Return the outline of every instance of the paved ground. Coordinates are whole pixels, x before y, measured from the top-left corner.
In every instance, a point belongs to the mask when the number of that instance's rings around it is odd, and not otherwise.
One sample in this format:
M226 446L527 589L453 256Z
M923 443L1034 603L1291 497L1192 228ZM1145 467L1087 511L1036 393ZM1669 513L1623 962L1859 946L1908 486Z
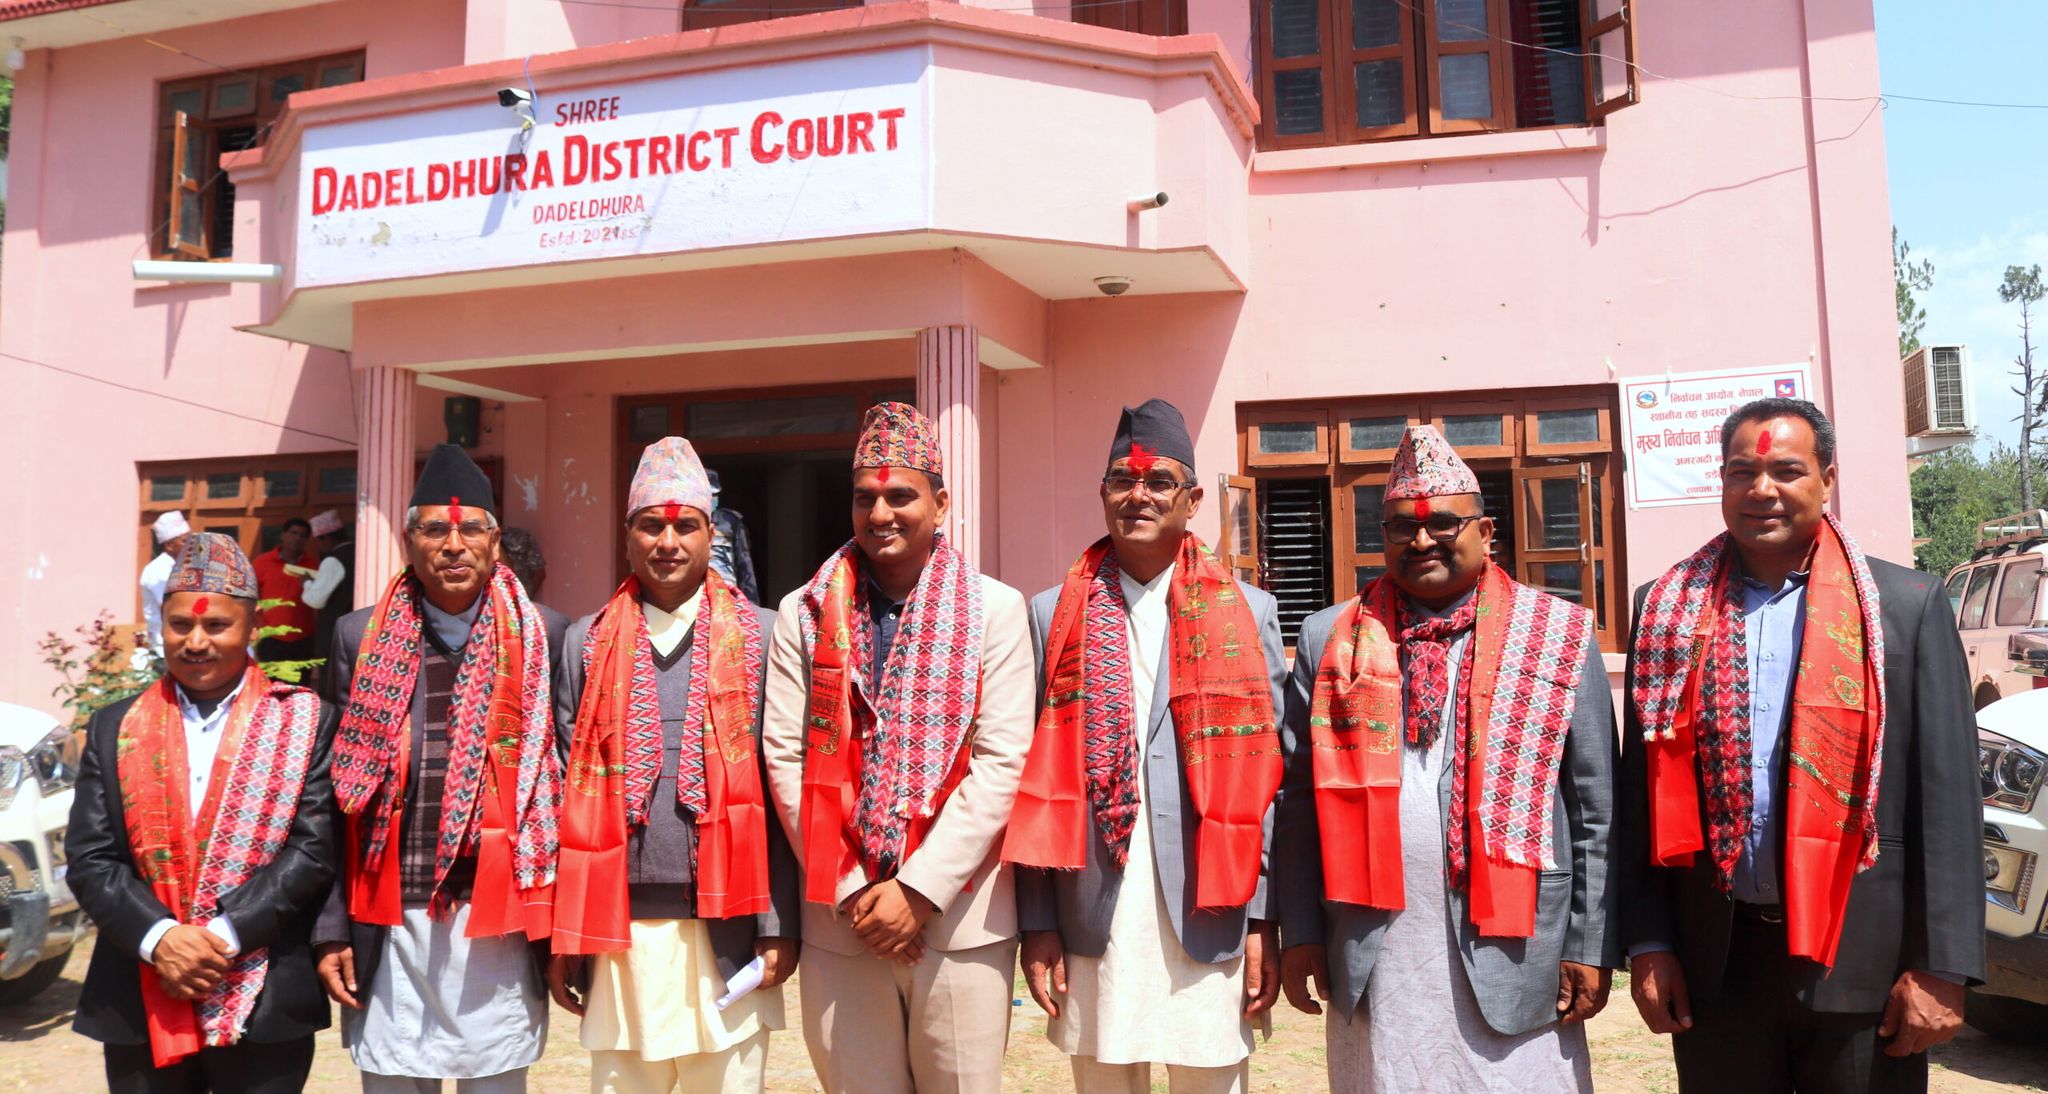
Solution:
M26 1090L46 1094L103 1089L98 1046L70 1030L70 1019L91 942L74 954L63 980L28 1006L0 1013L0 1090ZM1939 1094L2048 1089L2048 1037L2029 1045L1996 1042L1968 1030L1963 1037L1935 1052L1932 1089ZM1601 1092L1670 1092L1676 1089L1667 1042L1644 1032L1623 990L1591 1027L1597 1087ZM1301 1092L1325 1088L1320 1021L1294 1012L1282 1004L1271 1041L1261 1044L1252 1062L1252 1090ZM1043 1039L1043 1018L1028 1000L1016 1013L1008 1064L1007 1089L1025 1094L1047 1094L1071 1089L1065 1062ZM556 1011L548 1053L534 1071L531 1087L535 1094L584 1094L588 1080L583 1054L576 1042L574 1018ZM789 995L792 1030L772 1039L768 1088L778 1094L816 1091L797 1024L795 985ZM359 1090L356 1075L332 1030L324 1035L309 1090L337 1094Z

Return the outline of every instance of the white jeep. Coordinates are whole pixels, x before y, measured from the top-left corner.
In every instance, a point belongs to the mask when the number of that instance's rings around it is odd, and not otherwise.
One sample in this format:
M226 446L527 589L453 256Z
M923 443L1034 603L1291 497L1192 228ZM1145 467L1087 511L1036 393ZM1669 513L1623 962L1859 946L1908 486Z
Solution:
M2044 931L2044 908L2048 908L2048 871L2042 868L2048 853L2048 751L2048 690L2027 690L1992 703L1977 712L1984 826L1984 870L1986 881L1986 984L1968 994L1967 1022L1994 1037L2034 1040L2048 1035L2048 931ZM2048 643L2048 631L2033 631L2028 636ZM2021 658L2021 672L2034 671L2032 659Z
M0 1006L12 1006L31 999L59 978L74 945L83 938L90 926L65 880L64 842L83 737L44 712L0 702Z

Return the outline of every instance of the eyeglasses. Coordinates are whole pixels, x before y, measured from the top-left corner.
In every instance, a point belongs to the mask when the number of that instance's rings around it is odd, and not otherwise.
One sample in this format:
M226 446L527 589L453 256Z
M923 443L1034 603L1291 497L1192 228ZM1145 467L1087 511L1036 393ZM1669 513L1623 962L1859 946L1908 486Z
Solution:
M1386 541L1393 544L1406 544L1414 541L1420 531L1426 530L1431 540L1438 543L1449 543L1458 538L1469 523L1484 519L1483 515L1461 516L1445 514L1433 516L1424 521L1401 518L1382 520L1381 525Z
M1167 475L1149 475L1141 479L1127 474L1118 473L1105 476L1101 481L1113 497L1127 496L1141 486L1149 496L1162 499L1169 498L1177 491L1192 485Z
M492 529L487 523L481 520L468 520L457 526L445 521L424 522L413 526L410 532L430 542L444 542L452 531L458 532L463 540L470 542L483 541Z

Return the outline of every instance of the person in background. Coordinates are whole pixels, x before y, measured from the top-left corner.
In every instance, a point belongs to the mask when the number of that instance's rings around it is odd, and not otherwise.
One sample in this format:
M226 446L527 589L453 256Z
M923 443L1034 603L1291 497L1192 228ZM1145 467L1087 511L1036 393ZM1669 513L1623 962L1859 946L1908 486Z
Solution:
M315 971L309 934L339 862L328 761L336 718L311 691L269 680L249 654L258 592L254 570L232 537L195 532L180 536L180 556L165 584L166 675L143 692L96 711L90 721L65 840L68 885L99 930L76 1010L75 1031L103 1043L107 1089L118 1094L182 1094L199 1091L287 1094L304 1087L314 1056L314 1034L331 1020Z
M758 603L760 598L750 541L742 514L729 508L717 507L712 517L714 525L711 566L740 589L751 602ZM717 471L707 471L714 500L722 493Z
M519 1094L547 1039L547 997L541 965L550 928L563 786L553 722L552 683L563 634L551 632L509 568L498 562L498 521L490 481L461 448L443 443L431 451L402 524L408 566L393 578L376 605L343 617L337 625L325 687L343 711L333 753L334 795L348 839L341 878L315 928L321 978L330 996L343 1005L343 1034L368 1094L417 1094L453 1078L468 1094Z
M912 406L887 402L870 409L853 459L851 540L781 603L771 645L763 741L776 808L804 867L802 1009L806 1040L821 1086L830 1093L997 1092L1001 1088L1017 948L1013 870L1001 862L1000 845L1031 739L1034 675L1023 596L979 572L939 531L949 503L936 427Z
M528 530L508 527L502 530L500 542L500 558L513 572L544 619L551 634L563 634L569 625L568 617L538 600L546 578L547 563L536 536Z
M1619 824L1641 883L1626 899L1632 997L1652 1032L1671 1033L1681 1091L1926 1091L1929 1047L1951 1040L1961 1028L1966 984L1983 982L1985 963L1982 809L1970 679L1954 619L1940 579L1863 554L1828 507L1837 479L1835 428L1816 406L1800 399L1763 399L1736 409L1720 430L1723 533L1636 594Z
M172 572L184 538L190 533L190 527L182 511L170 510L157 517L152 526L152 533L160 551L143 569L140 576L141 600L147 648L159 659L163 658L162 611L166 584Z
M1122 413L1097 490L1108 532L1069 569L1064 583L1034 597L1030 612L1041 681L1038 728L1005 840L1004 859L1016 865L1023 967L1029 992L1050 1017L1046 1037L1069 1056L1076 1089L1084 1094L1150 1091L1153 1065L1162 1065L1173 1094L1240 1094L1247 1089L1255 1022L1265 1022L1279 989L1279 956L1265 859L1270 851L1270 808L1283 773L1276 724L1288 671L1273 596L1241 585L1187 527L1201 505L1192 440L1179 409L1155 398Z
M354 555L353 528L344 524L339 510L326 510L310 520L313 547L322 555L319 567L304 583L302 601L318 613L314 631L313 657L324 660L329 656L334 622L354 609Z
M581 1043L592 1054L592 1091L757 1093L764 1088L769 1031L785 1026L782 981L795 969L800 901L795 857L767 801L765 770L758 745L767 641L775 616L745 599L708 565L713 499L702 466L686 439L668 436L645 449L627 494L626 555L632 571L603 610L570 626L555 693L557 731L569 755L561 857L549 983L556 1002L581 1017ZM730 980L754 961L761 965L761 986L721 1007Z
M259 612L258 628L290 628L287 632L258 640L256 653L260 661L304 660L311 657L315 642L313 630L317 620L316 611L304 601L305 578L318 574L305 548L311 536L310 522L300 518L290 518L283 523L278 546L253 558L261 599L284 602Z
M1273 873L1280 890L1283 986L1291 1005L1313 1015L1334 1004L1324 1026L1329 1085L1337 1092L1455 1091L1464 1094L1551 1094L1592 1090L1586 1021L1603 1009L1620 952L1615 906L1613 798L1616 733L1604 663L1589 610L1515 581L1488 558L1495 525L1483 512L1478 479L1434 426L1411 426L1400 443L1385 487L1382 522L1389 568L1354 597L1304 621L1291 678L1283 739L1288 768L1276 811Z

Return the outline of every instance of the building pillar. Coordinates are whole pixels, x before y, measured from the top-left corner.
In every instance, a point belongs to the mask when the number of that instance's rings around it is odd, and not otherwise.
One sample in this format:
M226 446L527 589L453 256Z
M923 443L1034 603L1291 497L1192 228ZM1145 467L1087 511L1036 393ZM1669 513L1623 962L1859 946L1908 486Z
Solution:
M368 367L359 372L356 556L354 580L355 608L374 605L406 561L401 543L402 523L414 480L413 419L417 377L412 371L388 367Z
M917 395L920 408L936 425L945 462L945 481L952 505L943 529L954 546L977 568L982 559L981 380L977 330L972 326L951 325L922 329L917 336Z

